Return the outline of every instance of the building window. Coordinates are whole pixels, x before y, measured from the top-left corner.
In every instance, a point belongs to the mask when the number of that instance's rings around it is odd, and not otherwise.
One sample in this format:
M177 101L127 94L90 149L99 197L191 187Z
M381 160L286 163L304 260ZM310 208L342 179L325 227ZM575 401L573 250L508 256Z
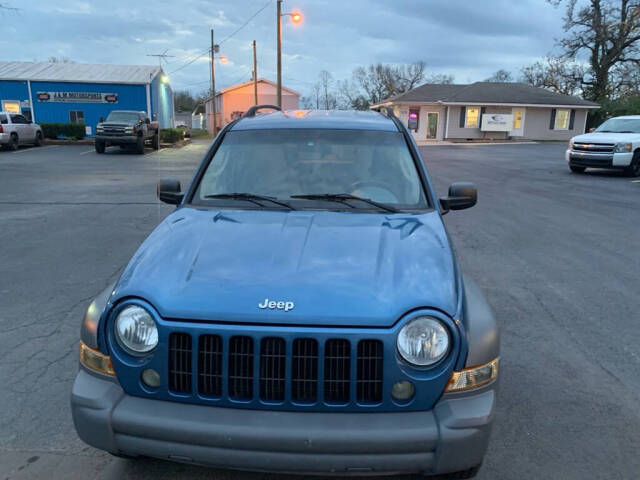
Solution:
M84 116L83 111L70 111L69 113L70 119L70 123L75 124L84 124Z
M569 121L570 111L563 109L557 109L555 115L554 130L568 130L569 126Z
M479 128L480 112L480 107L466 107L465 116L465 128Z
M14 113L19 114L21 110L20 109L20 102L18 101L3 101L2 104L2 110L9 113Z
M514 111L513 124L513 130L519 130L522 128L523 112L522 110L516 110Z

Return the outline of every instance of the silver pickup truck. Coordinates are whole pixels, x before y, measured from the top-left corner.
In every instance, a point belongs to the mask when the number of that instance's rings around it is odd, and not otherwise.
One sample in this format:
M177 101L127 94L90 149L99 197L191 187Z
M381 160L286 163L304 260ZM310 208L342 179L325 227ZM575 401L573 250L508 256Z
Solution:
M20 145L28 144L32 144L40 147L43 143L43 135L40 125L30 122L27 118L20 114L5 112L0 112L0 145L5 148L12 150L17 150Z

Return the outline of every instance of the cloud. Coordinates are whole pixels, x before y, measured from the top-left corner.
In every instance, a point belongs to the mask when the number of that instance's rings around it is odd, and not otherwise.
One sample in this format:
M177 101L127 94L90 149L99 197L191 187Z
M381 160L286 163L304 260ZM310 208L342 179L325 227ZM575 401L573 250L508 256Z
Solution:
M520 68L553 51L555 38L562 35L562 10L540 0L486 0L481 2L462 0L354 0L339 2L332 0L286 0L285 11L301 10L305 19L301 25L295 27L286 16L283 20L283 58L285 82L295 90L309 91L320 70L329 70L335 79L348 78L356 67L376 63L404 63L425 60L431 73L453 74L460 83L484 79L497 69L506 69L518 75ZM275 3L270 4L236 35L226 38L264 5L264 1L206 0L156 1L150 9L148 3L117 0L107 2L33 0L20 3L21 12L5 24L5 34L0 40L0 46L7 60L44 60L51 55L66 56L78 62L98 63L154 64L156 60L146 55L161 53L166 49L173 57L163 66L170 76L174 89L186 88L196 91L207 89L209 74L208 49L210 41L210 28L214 28L216 42L222 42L221 53L228 57L230 63L216 69L217 85L221 88L250 78L252 67L252 39L258 42L259 76L275 79L276 54ZM171 74L193 58L198 59L187 67Z

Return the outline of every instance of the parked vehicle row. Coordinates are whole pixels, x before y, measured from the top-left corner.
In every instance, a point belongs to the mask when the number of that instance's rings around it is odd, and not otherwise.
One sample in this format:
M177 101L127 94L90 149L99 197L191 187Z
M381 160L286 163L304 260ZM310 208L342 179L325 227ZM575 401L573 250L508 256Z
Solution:
M30 145L41 146L43 143L43 134L41 128L38 124L32 122L22 115L8 112L0 112L0 144L4 148L11 150L16 150L22 145Z

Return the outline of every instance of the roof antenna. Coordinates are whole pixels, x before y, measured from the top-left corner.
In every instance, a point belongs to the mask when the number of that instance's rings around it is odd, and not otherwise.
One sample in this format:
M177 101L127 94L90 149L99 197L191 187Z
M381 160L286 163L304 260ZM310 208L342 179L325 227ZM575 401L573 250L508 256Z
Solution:
M162 63L164 60L166 64L166 58L174 57L176 56L171 55L167 55L168 49L167 49L161 54L147 54L146 56L154 57L158 57L159 65L160 68L162 68Z

